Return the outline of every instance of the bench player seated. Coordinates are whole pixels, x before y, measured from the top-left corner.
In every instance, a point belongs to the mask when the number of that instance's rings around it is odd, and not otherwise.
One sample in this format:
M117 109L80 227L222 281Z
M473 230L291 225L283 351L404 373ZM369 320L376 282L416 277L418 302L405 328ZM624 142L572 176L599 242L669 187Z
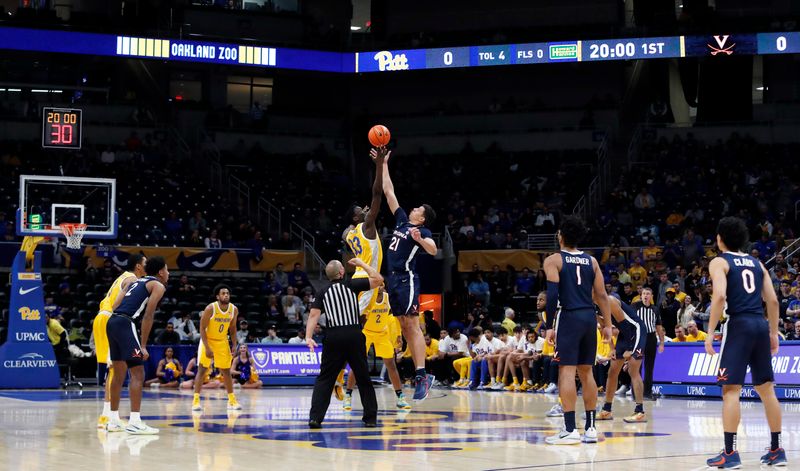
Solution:
M522 333L523 329L521 325L518 325L513 328L513 335L507 337L506 342L506 347L495 354L496 358L496 376L493 384L492 389L497 390L501 390L506 387L507 373L507 363L510 356L517 351L519 343L524 340Z

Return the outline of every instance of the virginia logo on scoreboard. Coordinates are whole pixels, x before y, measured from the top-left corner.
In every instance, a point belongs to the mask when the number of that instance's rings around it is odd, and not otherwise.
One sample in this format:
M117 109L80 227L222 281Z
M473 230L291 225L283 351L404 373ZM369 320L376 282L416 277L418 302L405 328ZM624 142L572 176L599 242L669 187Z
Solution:
M733 49L737 44L733 42L728 42L730 35L714 35L713 37L717 46L711 44L707 44L708 47L712 56L715 56L719 54L731 55L734 51Z
M396 55L389 51L380 51L375 54L374 58L378 63L378 67L380 71L385 71L408 70L409 66L406 54L396 54Z

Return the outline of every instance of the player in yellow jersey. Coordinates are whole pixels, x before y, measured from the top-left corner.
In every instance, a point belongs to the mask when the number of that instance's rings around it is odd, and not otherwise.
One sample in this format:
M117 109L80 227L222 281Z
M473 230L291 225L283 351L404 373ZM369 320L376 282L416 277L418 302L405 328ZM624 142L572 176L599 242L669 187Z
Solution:
M406 400L402 390L402 384L395 360L395 350L399 334L397 327L392 326L396 319L391 314L387 295L383 286L376 289L377 294L375 300L366 310L366 319L362 331L366 340L366 349L368 353L370 348L374 345L376 357L382 358L397 398L397 408L405 410L412 409ZM348 411L352 409L352 392L355 385L355 375L348 375L347 388L343 405L344 410Z
M232 411L237 411L242 409L233 392L233 384L230 370L233 358L233 352L237 349L236 331L238 308L230 302L230 287L220 284L213 289L217 301L208 305L202 314L200 326L201 341L198 348L198 366L197 378L203 378L212 361L221 374L228 396L227 410ZM195 381L192 408L193 413L203 411L200 402L200 391L202 387L202 381Z
M382 201L383 192L382 187L382 167L385 156L389 151L385 148L371 149L370 155L376 166L376 173L372 189L372 198L370 207L352 206L345 217L350 223L342 235L343 239L351 250L354 256L373 268L380 273L383 256L383 248L375 224ZM361 293L359 297L359 306L361 314L366 316L368 307L374 304L377 296L377 288ZM343 378L344 370L339 376L334 387L334 394L338 400L344 399L343 390ZM352 278L368 278L367 272L358 266Z
M103 411L97 422L97 428L105 430L111 415L110 388L113 371L111 367L109 344L106 328L108 321L112 314L114 302L120 293L125 293L132 282L146 275L144 267L147 259L141 254L131 254L128 259L127 266L128 271L124 272L113 282L106 295L99 305L99 311L93 322L92 332L93 332L98 368L100 364L106 365L106 377L105 381Z

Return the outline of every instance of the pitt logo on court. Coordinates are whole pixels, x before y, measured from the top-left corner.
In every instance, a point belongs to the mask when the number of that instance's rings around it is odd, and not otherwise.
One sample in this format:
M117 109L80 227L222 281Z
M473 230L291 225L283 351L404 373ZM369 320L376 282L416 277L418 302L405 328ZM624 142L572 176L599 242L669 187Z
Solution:
M374 58L378 63L379 71L384 71L409 70L408 60L405 54L393 55L390 51L381 51L375 54Z
M40 311L36 310L32 310L28 307L22 307L18 310L22 320L28 320L37 321L41 319Z

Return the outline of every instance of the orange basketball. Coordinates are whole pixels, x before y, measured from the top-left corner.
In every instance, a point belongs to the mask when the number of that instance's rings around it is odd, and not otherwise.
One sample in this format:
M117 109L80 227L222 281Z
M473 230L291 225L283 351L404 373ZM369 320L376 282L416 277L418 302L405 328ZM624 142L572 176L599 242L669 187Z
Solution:
M391 136L390 132L386 126L380 125L374 125L370 130L368 134L368 138L370 143L375 147L381 147L386 145L389 143Z

